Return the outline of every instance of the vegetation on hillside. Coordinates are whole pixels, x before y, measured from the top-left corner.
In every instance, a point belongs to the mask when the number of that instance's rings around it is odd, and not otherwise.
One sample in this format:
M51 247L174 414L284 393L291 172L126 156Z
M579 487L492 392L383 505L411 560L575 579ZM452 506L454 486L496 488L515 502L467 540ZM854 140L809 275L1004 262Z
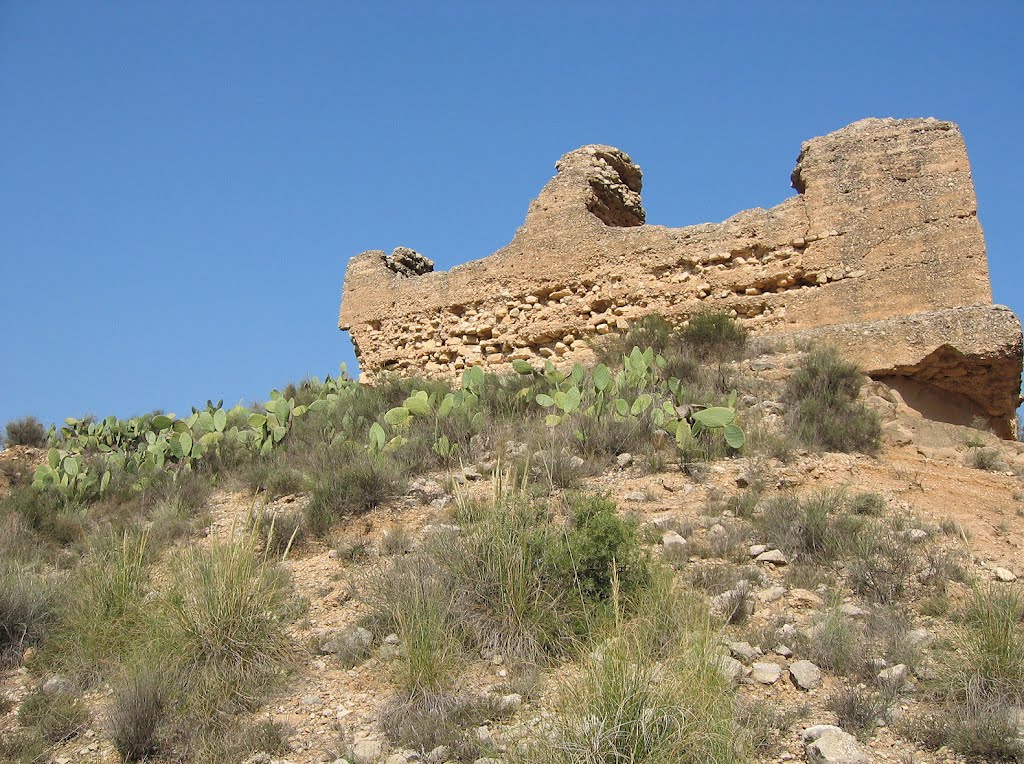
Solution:
M505 717L513 710L466 689L466 676L479 656L506 661L512 683L529 696L532 676L552 666L572 666L552 692L558 718L546 737L522 754L534 762L742 762L768 747L778 719L736 703L717 645L722 627L743 628L749 599L748 547L755 535L790 557L789 575L847 590L883 609L878 621L860 632L837 614L799 650L833 670L868 677L864 644L912 655L893 606L911 590L939 603L957 562L904 543L907 526L887 517L882 497L870 494L771 495L752 473L747 489L712 508L723 516L722 533L693 541L682 558L651 553L647 531L584 482L625 458L640 470L678 469L699 479L712 461L738 454L788 460L797 448L875 453L879 442L878 419L858 400L861 374L826 350L806 353L783 391L743 372L751 344L744 331L726 316L708 314L677 328L652 315L604 348L601 363L567 369L516 362L509 376L466 369L457 388L436 380L387 377L365 386L344 377L306 380L274 392L262 406L227 408L213 401L183 417L159 412L127 420L70 419L47 433L26 419L7 426L8 442L48 446L45 463L32 475L10 472L11 489L0 501L0 658L8 667L23 662L40 684L18 712L23 731L0 744L0 756L24 763L86 729L90 712L82 693L106 692L102 717L123 760L243 761L251 752L286 749L286 729L248 719L296 665L302 649L288 635L306 608L288 581L287 561L309 544L334 541L340 527L407 491L418 476L443 470L462 482L490 469L494 494L485 500L461 493L447 525L415 544L397 531L353 584L369 625L398 639L389 679L395 693L379 722L391 744L426 752L443 744L460 761L495 753L470 732L483 720ZM949 718L918 722L930 741L970 749L960 714L965 704L979 713L1020 695L1024 665L1014 631L1022 608L980 592L963 621L960 672L948 677L940 698ZM255 509L234 538L200 542L212 491L249 491ZM891 697L872 682L864 694L834 698L836 713L865 731L879 719L863 710ZM305 497L292 511L270 511L265 503L295 493ZM339 652L353 665L367 656L359 646ZM759 635L768 650L778 634ZM720 601L712 614L708 593Z

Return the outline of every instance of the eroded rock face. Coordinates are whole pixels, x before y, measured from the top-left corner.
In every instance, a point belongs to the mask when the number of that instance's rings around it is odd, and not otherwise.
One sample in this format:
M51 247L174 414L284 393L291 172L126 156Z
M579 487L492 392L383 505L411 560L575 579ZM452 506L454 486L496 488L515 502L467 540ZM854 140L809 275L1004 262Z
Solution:
M492 256L437 273L423 255L401 248L388 256L377 250L352 257L346 275L338 327L350 331L363 370L454 376L470 364L506 371L513 360L590 361L592 338L628 328L630 322L657 311L676 323L707 309L732 312L753 332L818 339L840 345L873 376L906 382L922 400L937 395L964 418L984 417L1006 436L1019 398L1021 334L1019 321L1007 309L992 305L985 246L964 142L956 125L933 119L867 119L804 144L791 180L799 193L774 208L743 211L725 221L676 229L647 225L640 197L642 173L626 153L608 146L587 146L564 155L511 242Z

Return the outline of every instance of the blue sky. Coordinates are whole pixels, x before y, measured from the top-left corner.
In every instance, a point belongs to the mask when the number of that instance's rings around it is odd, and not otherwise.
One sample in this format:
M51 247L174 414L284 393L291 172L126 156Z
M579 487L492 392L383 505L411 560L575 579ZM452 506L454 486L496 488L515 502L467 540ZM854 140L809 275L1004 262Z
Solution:
M675 226L722 219L744 208L774 205L793 193L787 182L802 141L867 116L934 116L959 122L967 141L987 243L996 301L1024 311L1019 236L1024 67L1019 55L1024 7L1020 2L714 3L531 2L501 3L192 2L0 1L0 421L30 413L48 422L83 413L133 415L157 408L181 412L208 399L262 400L272 387L354 361L347 337L334 327L346 261L361 250L411 246L445 267L489 254L509 240L561 154L596 141L623 147L645 171L644 198L649 222Z

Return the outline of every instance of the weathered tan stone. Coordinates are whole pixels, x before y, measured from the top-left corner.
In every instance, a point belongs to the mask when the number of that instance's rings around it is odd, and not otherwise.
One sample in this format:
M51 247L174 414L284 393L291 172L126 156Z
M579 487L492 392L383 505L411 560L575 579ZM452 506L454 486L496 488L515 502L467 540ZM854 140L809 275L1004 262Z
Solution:
M798 193L772 209L750 209L721 222L676 229L647 225L640 197L642 172L623 151L607 146L587 146L564 155L511 242L493 255L441 272L431 272L432 263L411 250L371 251L351 258L346 275L338 327L349 330L363 371L455 374L467 361L437 348L464 349L484 337L495 346L486 359L492 371L507 368L514 358L550 357L558 365L590 360L589 340L655 311L678 323L703 310L730 310L753 332L835 343L871 373L921 400L937 395L969 416L984 416L1006 436L1020 395L1021 325L1008 309L992 305L985 246L964 142L956 125L933 119L867 119L804 144L791 180Z

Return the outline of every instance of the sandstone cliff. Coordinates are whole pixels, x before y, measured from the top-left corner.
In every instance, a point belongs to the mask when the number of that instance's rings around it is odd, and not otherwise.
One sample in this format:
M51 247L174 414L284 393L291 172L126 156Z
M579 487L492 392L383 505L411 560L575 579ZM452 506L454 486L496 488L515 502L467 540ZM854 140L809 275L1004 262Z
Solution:
M679 323L701 310L731 311L756 334L818 339L838 345L873 377L885 377L927 416L963 424L980 415L1008 437L1019 398L1022 348L1020 323L1009 309L993 305L984 242L965 144L956 125L933 119L867 119L803 144L791 181L798 194L771 209L747 209L720 223L677 228L647 225L640 195L642 173L625 152L609 146L585 146L564 156L509 245L490 256L441 272L411 249L364 252L349 261L338 327L349 331L363 370L450 376L470 364L501 372L515 359L571 362L590 358L593 337L628 328L629 322L656 311Z

